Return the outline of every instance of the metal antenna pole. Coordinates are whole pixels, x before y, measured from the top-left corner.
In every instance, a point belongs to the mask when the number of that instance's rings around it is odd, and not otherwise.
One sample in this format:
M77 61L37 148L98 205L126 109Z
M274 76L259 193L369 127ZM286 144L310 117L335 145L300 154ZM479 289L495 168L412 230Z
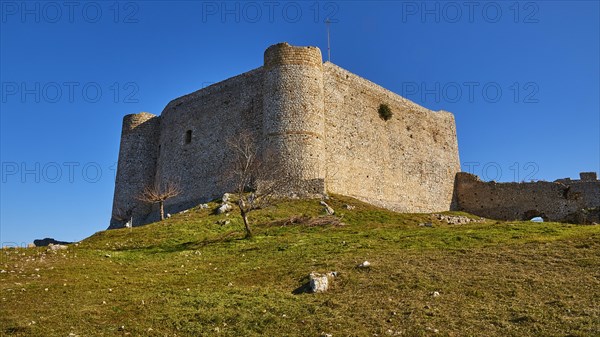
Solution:
M327 27L327 40L328 58L329 63L331 60L330 43L330 24L331 22L328 17L325 22Z

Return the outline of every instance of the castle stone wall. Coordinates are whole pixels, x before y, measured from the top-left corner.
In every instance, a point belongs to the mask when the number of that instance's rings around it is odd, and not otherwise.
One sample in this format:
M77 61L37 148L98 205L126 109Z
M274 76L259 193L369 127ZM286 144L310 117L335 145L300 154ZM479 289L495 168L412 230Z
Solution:
M181 186L182 194L165 202L165 211L173 213L213 199L233 190L229 174L233 157L227 142L243 132L254 135L263 154L281 168L288 183L281 193L285 195L314 196L329 192L345 194L391 209L408 212L424 212L450 210L454 175L460 170L454 120L451 113L430 111L330 63L323 64L320 50L315 47L297 47L282 43L270 47L264 52L264 66L174 100L167 105L159 118L144 114L125 116L113 208L148 213L146 217L135 216L134 225L157 220L157 206L142 205L137 198L145 186L158 186L173 182ZM392 120L384 121L378 115L379 104L389 104L394 114Z
M488 182L481 181L477 176L462 172L456 175L456 193L457 209L488 218L503 220L529 220L538 216L547 221L574 222L586 222L599 221L598 216L600 205L600 181L568 180L568 184L564 184L565 180L553 182L506 183Z
M328 191L351 196L379 206L402 212L423 212L446 211L451 207L454 177L460 168L454 116L446 111L435 112L424 108L346 70L327 62L324 66L326 183ZM388 122L379 117L378 111L380 104L387 104L393 112L393 117Z
M231 165L232 156L227 141L234 138L241 133L246 132L256 135L257 140L262 138L263 91L262 68L258 68L174 100L168 104L161 114L162 124L160 139L160 155L157 168L156 181L163 183L169 181L177 183L182 187L182 194L165 202L166 211L175 212L188 208L222 195L225 191L231 191L230 181L227 176ZM191 141L186 143L187 132L191 132Z

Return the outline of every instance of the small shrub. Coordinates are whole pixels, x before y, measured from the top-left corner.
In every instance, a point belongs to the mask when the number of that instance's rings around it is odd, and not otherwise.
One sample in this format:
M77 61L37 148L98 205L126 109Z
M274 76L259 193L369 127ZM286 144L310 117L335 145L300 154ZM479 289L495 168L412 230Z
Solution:
M392 118L393 114L390 108L387 104L380 104L378 111L380 118L381 118L386 121Z

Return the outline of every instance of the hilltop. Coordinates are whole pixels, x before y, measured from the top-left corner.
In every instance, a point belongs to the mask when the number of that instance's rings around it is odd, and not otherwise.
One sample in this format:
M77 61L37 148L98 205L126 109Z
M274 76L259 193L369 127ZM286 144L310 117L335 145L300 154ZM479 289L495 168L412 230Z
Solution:
M242 221L237 214L217 215L211 211L219 205L213 201L208 209L194 208L164 221L130 229L126 228L100 232L63 250L45 247L2 250L0 282L0 334L15 336L318 336L328 334L335 336L525 336L596 336L600 330L600 227L559 223L480 221L451 225L429 214L400 214L363 203L351 198L334 195L327 201L336 211L335 217L325 217L318 200L287 200L252 214L255 236L244 240ZM340 273L326 293L313 294L301 292L311 271ZM479 219L468 214L446 211L445 215ZM371 263L370 268L356 268L365 260Z

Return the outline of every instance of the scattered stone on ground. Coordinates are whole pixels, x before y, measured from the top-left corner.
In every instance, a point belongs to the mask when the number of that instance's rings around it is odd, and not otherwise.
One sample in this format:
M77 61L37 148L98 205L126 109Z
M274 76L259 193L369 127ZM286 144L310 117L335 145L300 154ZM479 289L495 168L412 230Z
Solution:
M351 210L355 209L355 206L349 204L345 204L344 207L345 209L350 210Z
M222 204L217 210L218 215L219 214L223 214L231 211L233 208L231 204L225 203L226 204Z
M422 227L433 227L433 224L430 222L426 222L428 223L420 223L419 226Z
M358 265L359 268L368 268L372 265L371 264L369 261L365 261Z
M55 244L49 244L48 246L50 250L54 251L59 250L64 250L68 249L68 247L67 245Z
M425 328L427 329L425 330L430 331L434 333L438 333L439 331L439 330L434 328L428 327Z
M437 291L434 291L432 294L433 297L439 297L440 295L441 294Z
M222 202L224 203L228 203L230 200L230 194L228 193L224 193L222 197Z
M329 215L334 215L335 213L335 212L326 202L322 201L320 201L320 205L324 206L325 210L325 212Z
M209 208L208 204L204 203L202 204L200 204L199 207L201 209L205 209Z
M221 220L216 221L216 224L223 225L228 225L230 222L230 220L221 219Z
M456 215L434 214L432 215L437 219L441 221L443 221L449 224L466 224L476 222L481 222L485 220L484 218L475 219L467 217L467 216Z
M304 215L300 216L294 216L287 219L275 221L271 224L278 226L283 226L298 225L310 227L321 226L345 226L346 224L340 221L338 217L332 216L327 216L311 217Z

